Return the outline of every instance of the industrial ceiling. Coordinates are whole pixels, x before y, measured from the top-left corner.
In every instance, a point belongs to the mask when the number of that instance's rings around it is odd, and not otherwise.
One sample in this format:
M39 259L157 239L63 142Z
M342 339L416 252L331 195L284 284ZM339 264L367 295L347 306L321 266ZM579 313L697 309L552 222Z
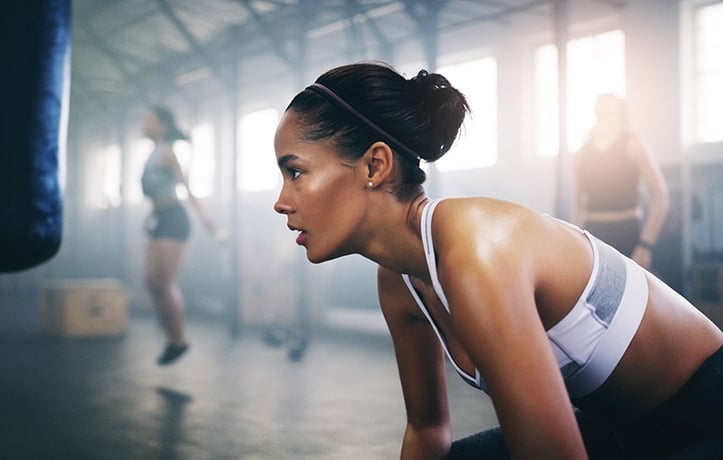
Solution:
M73 0L73 32L71 106L78 110L98 109L113 104L147 103L159 91L192 92L194 85L211 83L224 89L233 88L240 68L245 78L263 78L264 72L294 73L302 82L309 63L333 57L354 61L373 57L393 61L395 44L416 39L429 53L434 53L434 40L438 33L475 23L506 20L514 14L546 14L553 0L215 0Z

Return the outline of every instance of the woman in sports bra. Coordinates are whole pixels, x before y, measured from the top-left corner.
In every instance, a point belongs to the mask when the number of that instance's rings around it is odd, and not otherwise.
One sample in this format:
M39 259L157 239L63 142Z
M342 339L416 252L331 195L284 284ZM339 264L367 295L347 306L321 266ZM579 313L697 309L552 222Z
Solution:
M284 182L274 209L285 217L311 262L316 263L355 253L378 263L378 297L393 340L408 417L401 450L402 459L486 458L551 459L613 458L660 458L723 437L723 333L693 306L643 268L585 230L510 202L481 197L429 200L422 187L425 177L419 161L435 161L451 148L468 108L465 98L443 76L422 71L408 80L386 65L367 63L332 68L292 99L276 131L275 152ZM466 382L489 393L501 427L453 442L446 393L445 355Z

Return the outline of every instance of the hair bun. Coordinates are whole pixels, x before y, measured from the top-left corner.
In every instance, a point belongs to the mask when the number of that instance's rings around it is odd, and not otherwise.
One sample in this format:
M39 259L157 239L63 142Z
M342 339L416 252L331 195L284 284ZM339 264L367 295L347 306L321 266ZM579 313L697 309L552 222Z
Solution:
M443 76L439 74L433 73L430 74L427 70L423 69L418 72L416 76L410 79L410 81L418 91L423 92L437 90L451 87L449 81Z
M422 68L415 77L409 80L412 86L414 95L417 100L417 108L420 114L426 119L425 126L429 136L426 151L419 151L418 154L427 161L434 161L446 153L451 147L457 136L460 127L467 112L469 112L469 107L464 95L451 85L449 81L443 75L436 73L430 73Z
M427 70L423 69L421 69L417 74L417 75L411 78L410 81L415 88L420 89L424 83L424 81L429 74L428 74Z

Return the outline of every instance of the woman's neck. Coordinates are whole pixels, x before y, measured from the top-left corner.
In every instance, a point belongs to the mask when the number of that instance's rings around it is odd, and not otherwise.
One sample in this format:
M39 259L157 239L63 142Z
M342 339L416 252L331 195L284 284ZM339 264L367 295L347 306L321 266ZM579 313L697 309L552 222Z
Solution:
M619 123L605 122L607 123L600 123L596 125L591 134L591 140L594 146L599 150L605 150L613 144L622 134L622 128Z
M150 136L149 135L149 139L157 146L166 143L165 134L158 134Z
M374 213L379 221L373 224L373 230L364 249L360 251L361 255L380 265L395 271L421 277L427 276L426 260L420 232L421 214L429 199L422 191L409 201L403 203L398 201L394 196L389 196L388 206L384 206Z

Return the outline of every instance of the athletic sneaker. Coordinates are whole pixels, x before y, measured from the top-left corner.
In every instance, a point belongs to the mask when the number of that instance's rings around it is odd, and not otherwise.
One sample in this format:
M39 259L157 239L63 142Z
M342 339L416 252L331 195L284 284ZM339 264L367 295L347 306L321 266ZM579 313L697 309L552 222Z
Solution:
M186 344L179 346L169 344L165 349L162 355L158 357L157 361L158 365L167 365L172 363L188 350L188 345Z

